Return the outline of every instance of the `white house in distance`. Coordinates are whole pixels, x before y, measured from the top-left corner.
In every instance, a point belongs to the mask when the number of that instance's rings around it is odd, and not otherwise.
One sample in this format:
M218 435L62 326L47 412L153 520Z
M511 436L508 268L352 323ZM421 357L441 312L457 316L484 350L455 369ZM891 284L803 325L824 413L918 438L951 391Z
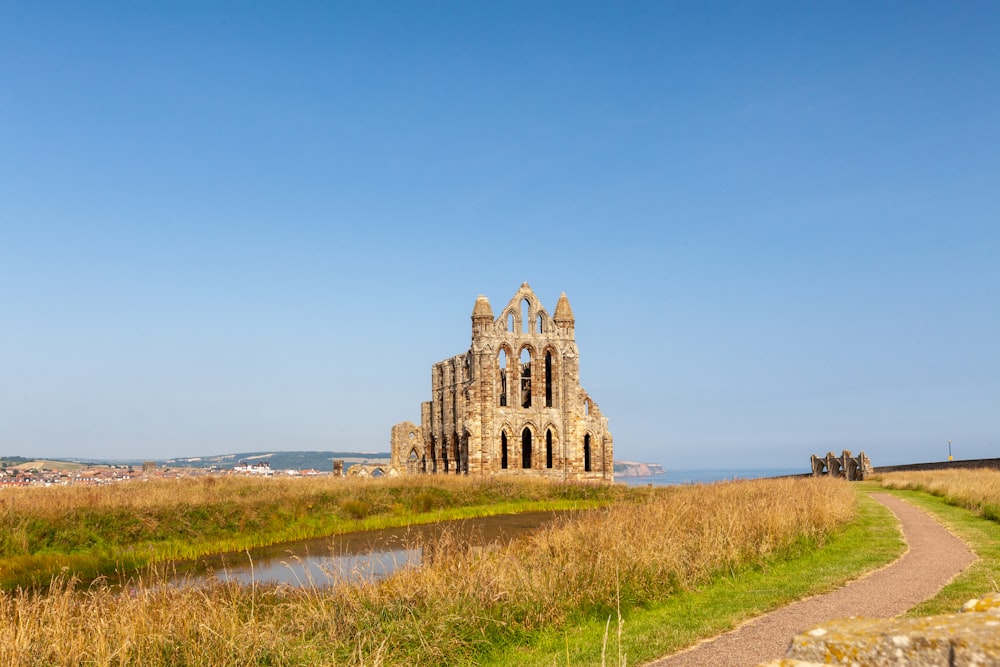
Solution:
M267 476L271 476L274 474L269 462L265 461L250 463L246 461L240 461L234 468L234 472L244 474Z

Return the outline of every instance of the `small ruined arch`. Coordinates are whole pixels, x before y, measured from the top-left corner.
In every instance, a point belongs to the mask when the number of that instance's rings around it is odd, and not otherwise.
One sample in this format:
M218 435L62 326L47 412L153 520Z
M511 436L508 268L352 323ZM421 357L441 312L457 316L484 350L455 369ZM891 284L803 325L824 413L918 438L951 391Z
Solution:
M553 451L554 447L553 436L553 432L550 427L546 432L545 461L545 466L548 470L553 468Z
M513 310L506 313L506 331L513 333L515 332L516 317Z
M531 333L531 304L529 298L524 298L521 302L521 333Z
M420 458L416 449L417 448L412 448L407 459L406 464L407 472L411 474L418 472L419 468Z
M583 408L585 416L590 416L591 412L591 401L589 398L585 398Z
M591 452L592 451L591 442L591 436L588 432L584 437L584 445L583 449L584 459L584 471L589 473L592 469Z
M531 348L527 345L521 348L519 356L520 384L521 407L526 408L531 407L531 394L532 358L533 354Z
M539 313L536 317L536 322L537 326L536 329L537 333L541 334L545 333L544 318L543 314Z
M533 435L531 429L526 426L522 429L521 440L522 469L530 469L532 466L532 447Z
M507 383L508 371L508 360L510 356L510 352L506 345L502 345L497 355L498 375L498 403L500 407L505 407L508 403L508 387Z

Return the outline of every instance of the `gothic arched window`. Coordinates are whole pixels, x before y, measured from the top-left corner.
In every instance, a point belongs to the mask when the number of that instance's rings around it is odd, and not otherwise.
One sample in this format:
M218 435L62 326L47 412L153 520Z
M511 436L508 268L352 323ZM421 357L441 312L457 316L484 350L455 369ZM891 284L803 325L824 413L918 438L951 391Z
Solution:
M526 347L521 349L520 358L520 381L521 403L523 408L531 407L531 351Z
M522 469L531 469L532 451L532 434L529 428L525 427L522 432Z
M553 441L552 432L550 428L546 433L546 468L550 470L553 466Z
M505 348L501 348L498 357L499 387L499 406L504 408L507 404L507 353Z

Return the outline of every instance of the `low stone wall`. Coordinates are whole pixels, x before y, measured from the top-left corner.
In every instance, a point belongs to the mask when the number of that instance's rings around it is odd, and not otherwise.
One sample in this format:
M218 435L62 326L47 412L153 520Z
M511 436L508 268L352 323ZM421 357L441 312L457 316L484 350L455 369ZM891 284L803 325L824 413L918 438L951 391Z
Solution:
M937 470L959 468L987 468L1000 469L1000 458L993 458L989 459L981 459L954 461L933 462L890 466L876 466L874 469L875 474L904 471Z
M761 667L811 667L817 665L853 665L869 667L926 667L937 666L960 667L1000 666L1000 593L992 593L964 604L961 613L917 618L876 619L854 617L821 624L795 637L784 659L769 662Z

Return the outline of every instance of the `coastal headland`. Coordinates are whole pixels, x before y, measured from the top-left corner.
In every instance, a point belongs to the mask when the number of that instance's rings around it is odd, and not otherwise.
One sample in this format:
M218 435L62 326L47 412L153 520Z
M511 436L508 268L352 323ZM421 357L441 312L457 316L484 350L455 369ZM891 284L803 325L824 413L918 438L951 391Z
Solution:
M614 461L614 468L615 475L621 477L646 477L666 473L662 465L657 463L628 462L624 461Z

